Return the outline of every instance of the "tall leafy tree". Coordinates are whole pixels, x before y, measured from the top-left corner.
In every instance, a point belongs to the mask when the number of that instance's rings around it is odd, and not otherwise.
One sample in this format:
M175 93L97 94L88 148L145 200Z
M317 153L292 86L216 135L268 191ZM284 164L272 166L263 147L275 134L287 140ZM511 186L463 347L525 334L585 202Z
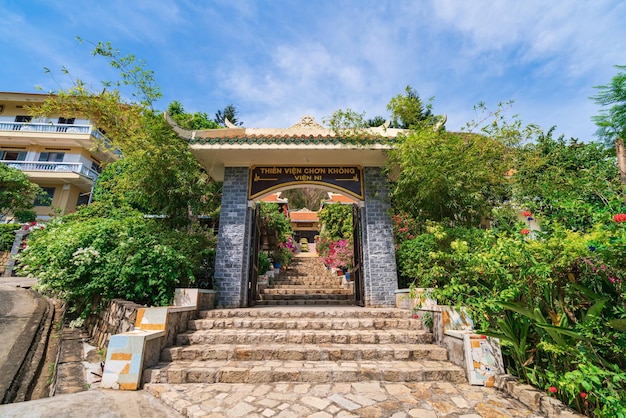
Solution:
M223 110L219 110L216 112L214 121L221 126L226 127L226 119L231 123L236 126L242 126L243 122L238 120L237 117L238 110L233 104L228 104Z
M40 107L30 109L34 115L65 114L82 114L106 133L110 142L101 142L99 146L113 148L121 152L124 158L104 170L110 173L104 176L98 196L101 200L109 193L108 200L117 204L126 204L151 214L164 215L174 225L185 225L198 210L213 212L219 205L219 187L214 185L204 170L191 153L185 141L179 138L167 124L162 116L153 109L153 104L161 95L152 71L145 68L145 64L131 55L123 56L108 43L97 43L92 54L106 58L113 67L119 69L122 82L105 82L103 91L95 91L80 80L75 80L73 87L56 92ZM124 101L120 90L124 84L135 88L130 101ZM184 116L182 105L175 103L172 109L180 115Z
M542 218L543 229L550 229L551 225L547 221L556 221L561 225L573 230L584 231L593 227L597 222L607 218L607 213L619 211L621 204L619 197L620 186L614 157L610 149L598 142L583 143L573 138L566 142L563 136L556 139L552 137L554 127L547 132L538 136L536 141L521 148L518 153L513 185L515 201Z
M626 150L624 146L624 139L626 135L626 66L615 66L620 70L616 76L607 84L594 87L598 90L598 94L592 97L595 103L604 107L599 115L592 117L598 127L597 135L608 144L615 146L621 183L626 186ZM624 197L626 202L626 193Z
M209 118L207 114L203 112L196 112L192 114L185 112L183 105L178 101L174 101L169 104L167 112L179 126L185 129L192 130L215 129L221 128L220 124Z
M0 163L0 218L7 217L10 213L19 218L19 214L33 210L35 199L41 196L47 196L39 186L31 182L26 174L19 170Z
M479 225L482 219L491 215L491 209L501 203L509 194L509 186L504 174L510 167L504 144L483 135L464 133L455 133L427 128L413 130L408 134L399 137L397 146L390 153L392 170L399 173L392 190L394 205L397 209L408 213L417 219L448 220L457 224L472 225Z
M387 107L391 114L391 126L397 128L408 129L412 127L416 127L432 118L432 107L430 103L424 104L418 93L410 86L406 86L404 94L399 94L392 98Z

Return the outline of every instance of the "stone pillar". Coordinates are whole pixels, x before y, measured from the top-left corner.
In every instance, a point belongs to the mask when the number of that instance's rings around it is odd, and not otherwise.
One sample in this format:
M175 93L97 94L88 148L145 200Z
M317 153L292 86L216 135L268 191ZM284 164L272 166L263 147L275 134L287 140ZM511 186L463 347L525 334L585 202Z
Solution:
M246 291L248 276L249 226L248 227L250 212L247 207L248 187L248 175L249 169L245 167L226 167L223 188L216 254L214 280L215 289L217 294L217 307L233 308L246 306Z
M398 287L392 221L390 212L389 189L386 177L380 167L364 167L365 206L362 217L363 231L363 252L364 274L365 306L374 307L395 307L395 291Z

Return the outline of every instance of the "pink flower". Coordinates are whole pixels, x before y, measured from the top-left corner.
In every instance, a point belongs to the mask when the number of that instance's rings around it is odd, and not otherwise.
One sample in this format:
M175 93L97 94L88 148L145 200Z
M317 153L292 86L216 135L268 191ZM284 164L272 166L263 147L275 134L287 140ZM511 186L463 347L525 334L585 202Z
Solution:
M530 230L525 228L523 229L519 232L523 235L528 235L530 232Z

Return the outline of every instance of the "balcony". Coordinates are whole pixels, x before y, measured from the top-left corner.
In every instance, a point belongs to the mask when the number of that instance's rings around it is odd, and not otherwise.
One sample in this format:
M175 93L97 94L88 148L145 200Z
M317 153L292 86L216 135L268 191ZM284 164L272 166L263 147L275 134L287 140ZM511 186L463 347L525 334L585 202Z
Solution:
M58 162L44 162L22 161L0 160L0 163L6 164L7 166L26 172L33 173L62 174L54 177L64 177L63 174L68 173L77 174L88 178L95 182L98 177L98 173L90 168L88 168L82 163Z
M63 124L51 123L12 122L0 121L0 138L10 139L14 144L25 145L36 143L54 146L68 146L77 145L88 148L93 148L94 142L98 141L103 144L105 149L109 149L109 153L118 154L117 150L110 150L111 144L109 140L102 132L90 125Z

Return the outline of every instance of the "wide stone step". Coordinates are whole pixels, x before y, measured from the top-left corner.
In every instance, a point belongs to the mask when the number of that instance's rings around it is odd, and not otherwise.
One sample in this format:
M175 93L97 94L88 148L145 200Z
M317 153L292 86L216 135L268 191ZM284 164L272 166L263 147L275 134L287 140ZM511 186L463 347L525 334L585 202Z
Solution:
M304 288L300 287L300 288L287 289L281 288L282 289L267 288L262 290L260 294L263 295L276 295L280 296L285 295L301 294L306 295L314 295L318 294L331 295L351 295L353 290L344 288L330 289L318 289Z
M320 306L349 306L354 305L354 301L351 298L343 300L343 299L336 300L320 299L297 299L283 300L279 298L269 300L259 300L255 302L257 306L275 307L286 306L313 306L311 305Z
M389 319L394 318L403 319L412 318L412 313L407 310L392 308L370 308L354 307L330 307L327 309L322 309L311 307L268 308L250 308L218 309L199 311L198 317L202 319L209 318L321 318L378 318Z
M322 294L308 294L294 293L292 294L259 294L259 300L350 300L354 297L350 294L330 294L326 293Z
M326 279L322 279L298 277L294 277L290 278L284 278L274 279L272 282L272 286L277 285L289 285L312 286L336 286L342 284L341 278Z
M203 319L198 319L189 321L188 326L188 330L234 329L240 328L255 329L311 330L378 330L391 329L418 330L422 329L421 322L413 319L405 318L285 318L231 318Z
M340 283L329 287L328 285L320 284L298 285L300 284L279 284L271 283L273 284L267 288L270 289L300 289L304 288L311 289L344 289L343 284Z
M315 330L266 330L262 329L246 331L231 329L215 329L211 330L202 330L178 334L176 338L176 345L209 344L344 344L428 344L432 342L432 334L423 330L325 330L321 331Z
M210 362L194 361L180 361L169 363L160 363L155 367L145 370L143 376L144 383L167 383L171 384L190 383L258 383L281 382L299 382L318 383L372 381L405 382L436 381L466 382L464 370L446 361L427 360L413 361L340 361L336 362L314 361L214 361Z
M317 361L399 361L434 360L444 361L448 359L446 349L432 344L390 344L383 346L372 344L362 344L358 345L346 344L327 344L323 345L301 344L240 345L216 344L208 344L165 348L161 354L161 361L209 361L220 360L255 361L274 360Z

